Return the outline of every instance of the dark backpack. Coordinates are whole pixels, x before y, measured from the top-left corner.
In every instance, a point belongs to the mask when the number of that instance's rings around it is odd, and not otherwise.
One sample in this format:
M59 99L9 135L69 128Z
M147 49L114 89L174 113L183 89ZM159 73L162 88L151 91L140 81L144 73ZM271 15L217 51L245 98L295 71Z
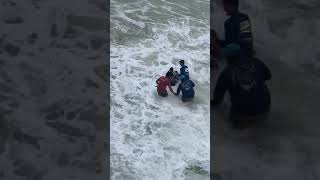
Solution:
M190 81L186 81L182 83L181 86L182 90L185 92L191 91L193 88L192 82Z
M254 92L257 88L257 87L256 68L254 64L255 63L248 63L240 65L234 67L232 77L233 86L237 89L239 89L243 92L248 93Z

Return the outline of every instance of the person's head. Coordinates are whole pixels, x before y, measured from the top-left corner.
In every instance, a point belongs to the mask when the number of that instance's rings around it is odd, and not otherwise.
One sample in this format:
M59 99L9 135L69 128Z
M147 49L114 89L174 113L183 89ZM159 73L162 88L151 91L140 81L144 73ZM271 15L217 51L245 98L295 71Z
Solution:
M173 67L170 67L169 71L172 72L174 71Z
M223 4L224 10L225 11L227 15L231 15L238 12L239 2L238 0L223 0Z
M185 64L184 60L180 60L179 63L180 65L184 65Z
M229 44L225 47L223 49L223 53L227 60L227 63L230 65L234 64L238 62L240 57L240 45L235 43L230 43L232 44Z

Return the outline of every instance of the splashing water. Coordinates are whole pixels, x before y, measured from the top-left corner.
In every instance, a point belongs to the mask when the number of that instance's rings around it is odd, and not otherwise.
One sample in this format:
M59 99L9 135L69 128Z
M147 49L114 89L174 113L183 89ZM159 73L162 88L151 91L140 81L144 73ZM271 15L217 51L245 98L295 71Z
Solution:
M112 179L139 180L168 180L173 179L177 180L188 179L209 179L210 144L209 83L210 78L209 59L209 47L210 43L209 26L209 1L201 0L190 2L149 0L139 1L111 0L111 7L111 91L111 123L110 127ZM184 59L189 68L191 78L196 84L195 91L196 95L192 103L187 105L182 103L180 98L176 97L169 92L169 96L165 98L157 96L155 80L165 74L171 66L179 70L178 62L180 59Z

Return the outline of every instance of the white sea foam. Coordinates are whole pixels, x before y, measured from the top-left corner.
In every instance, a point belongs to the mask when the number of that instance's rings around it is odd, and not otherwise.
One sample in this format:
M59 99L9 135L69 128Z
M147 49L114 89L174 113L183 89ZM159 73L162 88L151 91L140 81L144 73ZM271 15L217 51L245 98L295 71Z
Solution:
M151 1L140 9L145 9L144 14L152 14L143 19L137 16L129 18L124 12L129 9L131 13L136 10L137 3L125 4L122 7L120 2L111 1L111 8L116 7L111 19L111 37L128 37L121 42L116 39L111 40L111 125L111 157L112 179L163 180L181 180L185 178L185 170L190 166L199 166L209 173L210 147L209 82L210 78L209 59L209 2L199 11L208 11L208 19L198 19L202 26L189 20L196 17L176 16L171 12L158 9L160 13L169 13L169 19L157 19L157 14L150 11L163 3L169 6L167 2ZM193 103L185 106L180 99L169 92L169 97L163 99L157 95L155 84L156 79L165 74L170 67L179 68L178 63L179 59L184 59L190 70L190 75L196 86L196 95ZM175 7L180 7L181 11L186 11L186 4L180 5L177 0ZM127 22L138 25L140 29L132 30ZM128 32L120 31L127 28Z

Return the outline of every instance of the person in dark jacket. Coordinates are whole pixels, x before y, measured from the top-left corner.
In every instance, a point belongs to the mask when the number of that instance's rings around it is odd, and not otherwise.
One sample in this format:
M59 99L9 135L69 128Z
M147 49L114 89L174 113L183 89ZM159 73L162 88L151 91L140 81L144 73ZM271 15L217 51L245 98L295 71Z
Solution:
M220 46L224 47L229 44L234 43L235 43L239 44L241 48L240 55L245 56L243 57L248 57L252 56L254 51L253 48L253 39L250 19L248 15L239 11L239 4L238 0L223 0L223 4L226 14L230 17L225 21L224 25L225 35L225 39L223 40L218 39ZM212 34L214 38L217 38L217 34L213 29L213 34Z
M185 61L184 60L180 60L179 63L181 65L180 72L179 77L180 75L180 79L183 78L186 80L190 79L189 78L189 71L188 66L185 65Z
M174 72L173 66L172 68L171 66L169 70L166 74L167 77L172 77Z
M188 102L192 100L195 94L194 89L195 84L189 79L187 79L184 77L182 77L181 82L178 87L176 95L179 95L181 91L182 93L182 101L184 102Z
M173 67L172 66L166 74L166 76L170 78L171 84L171 86L175 86L179 79L179 76L177 71L174 71Z
M242 119L256 119L252 117L262 117L263 115L267 115L270 110L271 102L270 93L268 88L265 82L271 79L271 73L267 66L260 60L256 58L248 59L241 59L239 55L240 53L240 46L236 44L231 44L222 49L227 58L227 66L220 75L214 92L214 98L211 104L214 107L221 104L223 100L225 93L228 91L230 95L231 101L230 119L232 120L235 126L240 125L241 121L245 121Z

